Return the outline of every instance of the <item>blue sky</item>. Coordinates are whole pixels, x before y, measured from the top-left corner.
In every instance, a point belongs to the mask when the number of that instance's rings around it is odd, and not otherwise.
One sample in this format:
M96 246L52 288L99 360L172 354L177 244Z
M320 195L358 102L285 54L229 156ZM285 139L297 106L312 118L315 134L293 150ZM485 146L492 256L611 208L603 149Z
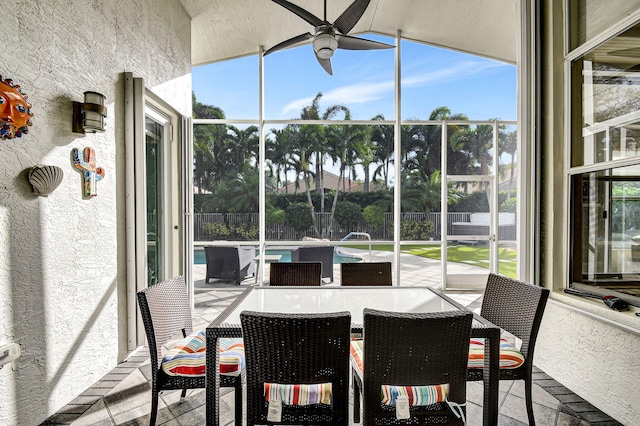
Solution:
M328 75L317 62L311 44L272 53L265 57L265 115L267 119L297 119L303 107L310 104L318 92L323 93L321 107L323 111L328 105L341 104L349 108L353 119L370 119L380 113L387 119L394 119L394 65L395 49L368 51L348 51L338 49L332 58L333 76ZM402 60L402 90L401 113L402 119L427 119L432 110L440 106L448 106L453 113L462 113L472 120L485 120L495 118L506 120L516 120L516 66L484 58L407 41L403 41L401 48ZM253 56L210 64L193 68L193 89L199 102L222 108L227 118L258 119L258 57ZM361 37L396 45L394 39L372 35L362 35Z

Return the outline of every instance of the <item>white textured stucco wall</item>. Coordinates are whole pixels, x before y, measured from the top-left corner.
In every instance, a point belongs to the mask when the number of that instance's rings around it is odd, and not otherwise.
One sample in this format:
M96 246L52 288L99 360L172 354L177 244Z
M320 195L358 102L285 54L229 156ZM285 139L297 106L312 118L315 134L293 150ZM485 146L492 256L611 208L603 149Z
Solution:
M606 323L593 315L607 317L625 315L633 321L633 313L620 314L609 310L600 301L572 301L577 307L549 300L541 326L540 334L536 346L534 364L571 390L601 410L625 425L640 425L640 392L637 387L640 382L640 337L636 334ZM619 318L614 321L622 323Z
M0 369L0 425L37 425L103 376L125 355L126 339L124 184L123 71L145 79L146 85L182 113L191 115L190 19L177 0L84 1L78 0L2 0L2 48L0 52L0 74L20 84L33 106L34 124L29 133L21 138L0 141L0 346L13 342L21 344L22 358ZM88 90L104 93L108 109L107 129L104 133L83 136L71 133L71 100L82 101L83 92ZM97 154L97 165L104 168L106 175L98 184L98 197L83 200L81 174L72 167L71 149L93 147ZM64 172L64 179L56 191L48 197L34 197L25 176L29 169L39 163L60 166Z

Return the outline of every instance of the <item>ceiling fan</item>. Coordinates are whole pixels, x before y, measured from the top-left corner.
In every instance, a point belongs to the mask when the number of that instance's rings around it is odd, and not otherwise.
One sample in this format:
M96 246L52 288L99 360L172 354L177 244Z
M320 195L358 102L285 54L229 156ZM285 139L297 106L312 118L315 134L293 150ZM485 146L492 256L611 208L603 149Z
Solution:
M271 0L289 10L315 27L315 35L308 32L279 43L264 52L265 56L275 51L312 39L313 48L317 59L320 64L328 74L332 75L332 69L330 59L337 48L352 50L368 50L393 48L394 46L383 43L346 35L355 25L362 16L371 0L355 0L332 24L326 20L327 2L324 0L324 19L320 19L311 13L286 0Z

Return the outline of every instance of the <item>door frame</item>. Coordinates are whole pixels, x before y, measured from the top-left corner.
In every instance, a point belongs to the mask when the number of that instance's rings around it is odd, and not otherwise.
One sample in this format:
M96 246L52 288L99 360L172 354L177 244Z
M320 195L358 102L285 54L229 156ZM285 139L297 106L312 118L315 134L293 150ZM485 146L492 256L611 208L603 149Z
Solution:
M148 111L152 109L154 117L159 115L167 119L167 147L163 160L166 169L162 178L162 187L165 194L162 201L164 211L163 218L164 244L168 249L164 251L163 268L162 277L172 277L178 275L191 276L186 263L189 232L185 232L185 203L184 144L186 139L183 127L185 123L184 117L174 108L146 87L142 78L135 78L132 73L124 73L125 87L125 162L126 208L127 308L127 350L132 351L145 343L145 335L137 302L137 292L147 287L147 214L146 191L146 126L145 121Z

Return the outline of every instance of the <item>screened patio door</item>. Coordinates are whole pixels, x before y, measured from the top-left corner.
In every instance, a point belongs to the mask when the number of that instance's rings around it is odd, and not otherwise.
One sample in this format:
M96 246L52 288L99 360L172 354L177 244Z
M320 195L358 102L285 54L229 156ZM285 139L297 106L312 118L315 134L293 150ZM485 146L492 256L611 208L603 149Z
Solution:
M443 140L443 167L446 178L442 180L443 210L448 220L442 222L442 233L444 243L442 247L443 290L485 289L488 273L498 271L498 232L499 228L498 201L498 124L494 123L469 126L469 137L456 145L451 156L447 157L447 141ZM448 206L452 193L456 197L476 200L471 208L463 212L448 212ZM474 151L475 162L459 164L454 162L462 156L457 154L456 149L467 151Z

